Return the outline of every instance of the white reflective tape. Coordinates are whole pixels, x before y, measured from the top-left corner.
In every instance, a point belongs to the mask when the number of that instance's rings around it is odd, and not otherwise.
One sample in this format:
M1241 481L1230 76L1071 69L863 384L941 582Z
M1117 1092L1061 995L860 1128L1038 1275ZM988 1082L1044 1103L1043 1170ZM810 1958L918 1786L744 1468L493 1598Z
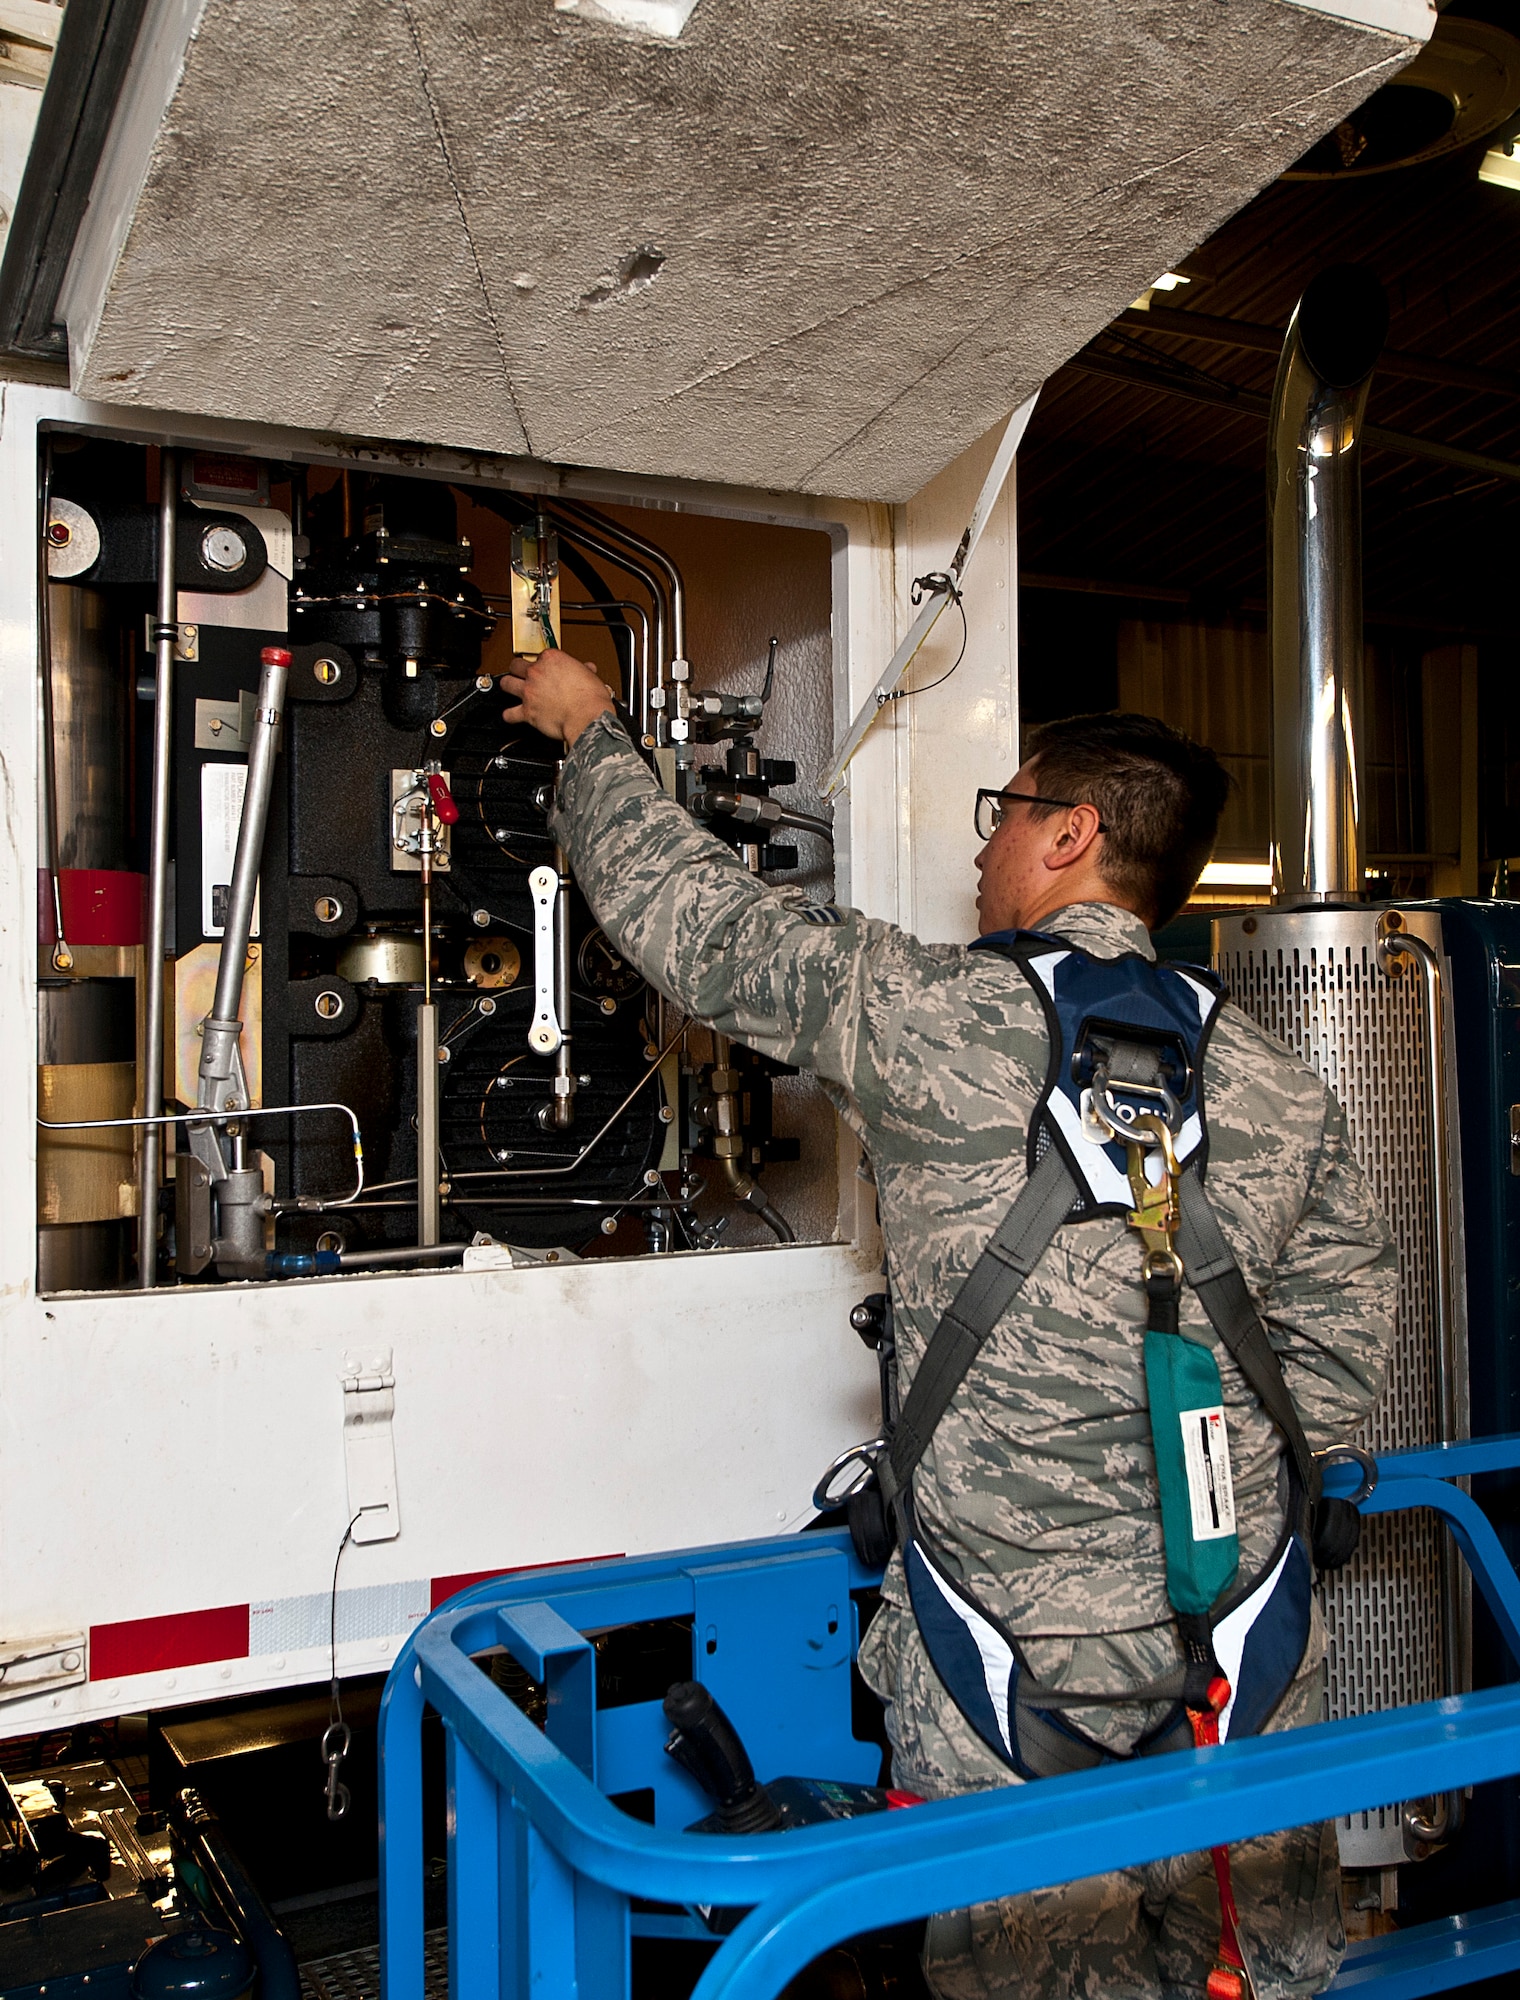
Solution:
M1179 1416L1190 1505L1193 1540L1201 1542L1224 1538L1236 1532L1235 1509L1224 1408L1218 1405L1179 1412Z
M929 1561L921 1557L921 1565L946 1603L970 1632L982 1660L983 1674L1005 1749L1013 1756L1008 1725L1008 1691L1014 1663L1011 1649L989 1622L968 1605L946 1585Z
M1245 1645L1251 1630L1270 1600L1294 1546L1290 1538L1272 1571L1246 1599L1217 1623L1212 1634L1216 1660L1231 1689L1231 1697L1219 1718L1219 1734L1221 1742L1227 1740L1238 1686Z

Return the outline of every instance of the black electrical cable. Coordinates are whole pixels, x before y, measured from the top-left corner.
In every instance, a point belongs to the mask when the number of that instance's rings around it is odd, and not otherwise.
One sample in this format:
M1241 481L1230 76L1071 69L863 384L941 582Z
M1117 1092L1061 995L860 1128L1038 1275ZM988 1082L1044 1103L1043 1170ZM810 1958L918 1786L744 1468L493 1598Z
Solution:
M957 656L949 669L934 680L920 687L898 689L882 698L882 706L889 702L903 700L929 691L943 684L952 676L964 659L969 639L969 632L963 600L959 590L952 593L962 621L962 640ZM920 601L915 594L914 603Z
M340 1782L340 1770L351 1744L351 1731L343 1717L340 1684L336 1663L336 1603L339 1571L342 1557L352 1538L354 1528L362 1514L361 1510L353 1515L340 1542L335 1558L330 1597L330 1720L322 1739L321 1754L327 1769L325 1784L327 1818L335 1822L344 1818L350 1803L349 1789Z
M560 539L560 557L566 568L572 572L593 599L607 600L616 594L585 556L575 549L570 540L574 528L557 520L554 525ZM486 507L517 528L537 518L537 507L511 496L487 489L464 488L473 503ZM632 693L632 668L636 638L633 626L625 614L614 611L603 603L591 607L600 610L620 661L619 634L627 634L629 646L629 673L627 692Z

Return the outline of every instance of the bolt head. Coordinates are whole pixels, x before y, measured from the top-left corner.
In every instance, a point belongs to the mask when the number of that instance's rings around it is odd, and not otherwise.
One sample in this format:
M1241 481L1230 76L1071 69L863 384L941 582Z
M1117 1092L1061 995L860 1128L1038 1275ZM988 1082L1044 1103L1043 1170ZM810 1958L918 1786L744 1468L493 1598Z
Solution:
M609 1215L603 1218L600 1225L601 1233L607 1236L615 1235L618 1225L616 1217Z
M646 1187L657 1187L661 1185L659 1172L653 1169L649 1169L644 1172L643 1180Z
M484 928L490 924L490 912L486 909L480 908L472 911L472 920L476 927Z

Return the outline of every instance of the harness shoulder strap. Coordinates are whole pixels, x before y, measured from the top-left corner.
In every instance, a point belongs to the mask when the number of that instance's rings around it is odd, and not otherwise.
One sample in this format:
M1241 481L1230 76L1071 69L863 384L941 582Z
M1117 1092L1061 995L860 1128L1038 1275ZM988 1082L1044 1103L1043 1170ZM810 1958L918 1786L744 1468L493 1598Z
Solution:
M1187 1276L1215 1330L1288 1444L1302 1489L1311 1502L1319 1497L1320 1475L1276 1353L1259 1318L1241 1272L1200 1182L1190 1171L1180 1179L1180 1225L1176 1242Z
M902 1407L889 1451L878 1463L877 1474L883 1497L890 1507L904 1494L939 1422L984 1343L1022 1287L1070 1211L1075 1192L1073 1180L1057 1148L1048 1148L936 1326Z

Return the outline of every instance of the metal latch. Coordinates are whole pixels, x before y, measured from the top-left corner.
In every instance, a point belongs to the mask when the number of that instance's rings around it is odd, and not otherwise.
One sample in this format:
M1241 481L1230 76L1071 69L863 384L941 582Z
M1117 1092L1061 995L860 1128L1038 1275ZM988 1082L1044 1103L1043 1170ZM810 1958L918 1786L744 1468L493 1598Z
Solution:
M395 1539L400 1533L395 1454L392 1427L395 1404L392 1350L388 1348L364 1355L346 1352L342 1377L344 1444L349 1513L353 1520L352 1539L359 1544Z
M20 1699L51 1689L83 1683L86 1678L87 1643L85 1633L78 1632L60 1635L49 1635L29 1641L11 1642L0 1641L0 1702Z

